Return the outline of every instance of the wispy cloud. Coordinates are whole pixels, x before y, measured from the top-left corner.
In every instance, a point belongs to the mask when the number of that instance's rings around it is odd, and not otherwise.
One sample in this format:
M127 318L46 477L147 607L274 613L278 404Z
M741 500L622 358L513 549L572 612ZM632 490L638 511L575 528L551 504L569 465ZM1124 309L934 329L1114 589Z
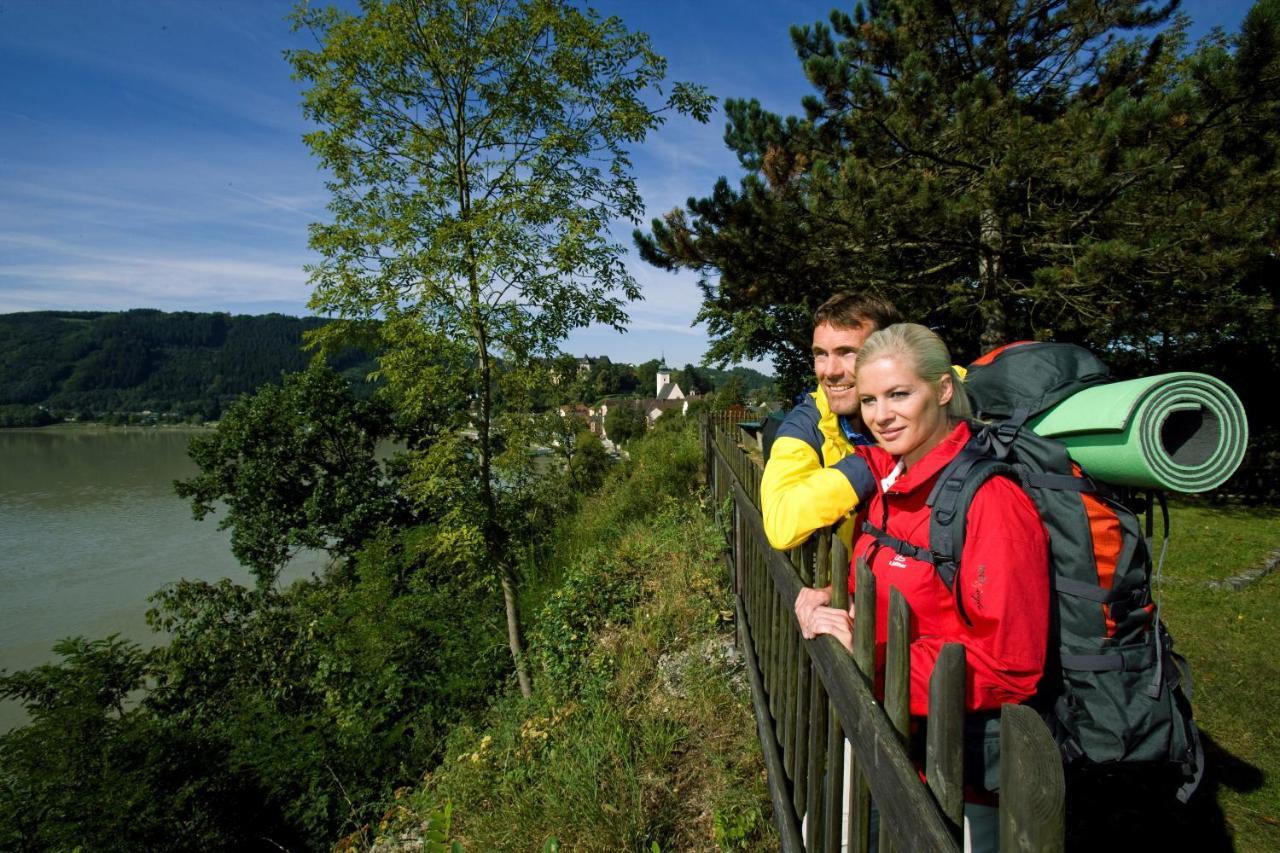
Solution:
M322 199L317 205L317 196L292 196L262 195L245 191L234 187L228 187L229 191L258 202L268 207L306 215L311 222L323 218L324 214L316 208L323 205Z
M72 309L83 308L118 310L140 307L197 310L225 310L229 304L250 305L259 303L290 304L301 313L310 292L301 256L291 263L274 256L265 259L251 253L235 258L158 253L140 254L109 252L61 241L8 233L0 234L0 244L39 252L23 261L0 263L0 311L29 310L35 307Z

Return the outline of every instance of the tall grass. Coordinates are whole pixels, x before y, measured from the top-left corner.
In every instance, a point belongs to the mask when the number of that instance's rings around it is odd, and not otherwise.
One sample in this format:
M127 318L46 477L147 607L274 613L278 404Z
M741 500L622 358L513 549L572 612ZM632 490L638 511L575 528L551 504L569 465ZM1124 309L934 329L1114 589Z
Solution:
M545 590L529 631L537 695L527 702L511 694L498 701L483 719L453 730L443 763L425 774L422 786L396 803L380 831L386 840L415 837L432 814L452 806L451 836L470 851L540 850L554 837L565 851L774 850L767 795L748 695L732 660L731 600L717 536L699 490L700 447L693 423L670 417L631 449L631 458L578 513L562 522L552 538L564 562L555 569L556 584Z

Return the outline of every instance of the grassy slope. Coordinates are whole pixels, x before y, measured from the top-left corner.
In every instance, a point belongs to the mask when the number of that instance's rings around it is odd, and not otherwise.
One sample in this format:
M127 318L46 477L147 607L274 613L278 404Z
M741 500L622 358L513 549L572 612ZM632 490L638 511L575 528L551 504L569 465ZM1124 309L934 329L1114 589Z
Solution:
M697 658L668 691L659 662L670 653L731 636L723 615L731 607L716 536L690 484L698 450L690 436L662 431L636 449L633 465L561 531L563 553L576 553L557 592L550 594L532 633L542 672L535 701L503 700L485 720L456 731L446 761L388 812L383 838L417 837L428 815L452 804L454 836L470 850L540 850L551 836L572 850L660 850L775 849L747 693L731 687L726 666ZM1195 673L1195 712L1210 748L1210 772L1193 804L1157 821L1104 801L1116 814L1109 830L1072 847L1091 850L1174 849L1280 851L1280 667L1273 648L1280 635L1280 569L1239 591L1209 585L1261 566L1280 546L1280 511L1183 503L1173 507L1171 544L1163 576L1163 616Z
M483 720L454 731L446 758L414 792L404 792L379 829L378 849L396 849L400 840L417 838L431 815L452 806L451 834L470 851L540 850L551 837L574 851L775 849L767 795L747 690L723 651L732 646L731 601L718 538L696 484L700 450L693 429L678 430L675 418L632 448L632 460L559 532L560 552L573 555L529 629L537 695L526 703L513 695L499 702Z

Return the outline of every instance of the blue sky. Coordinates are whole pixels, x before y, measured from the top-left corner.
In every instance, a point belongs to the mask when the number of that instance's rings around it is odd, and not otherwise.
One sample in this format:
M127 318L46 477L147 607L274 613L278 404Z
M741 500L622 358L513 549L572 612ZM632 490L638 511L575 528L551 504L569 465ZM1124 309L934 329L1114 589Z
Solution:
M273 0L0 0L0 312L58 309L111 310L145 307L167 310L304 313L309 291L303 265L315 259L306 245L306 224L325 219L326 192L314 161L300 139L306 129L282 50L299 43L284 18L292 4ZM832 0L601 0L595 7L651 34L656 50L669 59L669 79L702 83L720 97L758 97L768 109L793 114L808 88L790 45L788 25L826 19ZM618 230L631 251L631 268L646 297L628 309L633 321L624 336L605 329L579 330L565 344L567 350L636 363L663 354L674 365L699 362L707 346L705 330L690 326L700 301L693 275L659 272L636 259L627 224ZM740 177L736 160L722 144L723 117L718 113L707 126L676 117L636 151L634 166L649 218L708 192L718 176ZM1242 0L1184 2L1196 37L1215 24L1233 32L1251 4Z

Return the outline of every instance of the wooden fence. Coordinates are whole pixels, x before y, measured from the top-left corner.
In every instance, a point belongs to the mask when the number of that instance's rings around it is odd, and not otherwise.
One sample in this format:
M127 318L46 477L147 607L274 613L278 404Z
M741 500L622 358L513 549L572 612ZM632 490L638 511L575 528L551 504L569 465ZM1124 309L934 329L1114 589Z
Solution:
M710 416L702 421L708 485L727 532L726 557L736 586L738 642L746 660L756 718L782 851L842 851L867 852L871 847L871 802L879 815L878 852L921 853L961 851L965 649L960 643L945 646L932 674L924 766L927 785L907 753L910 609L895 588L891 594L883 708L870 690L875 664L875 608L859 610L852 655L833 638L802 639L792 609L801 586L833 586L833 606L847 606L849 560L842 543L835 536L817 536L786 555L769 547L757 504L762 468L736 443L737 431L727 419ZM1005 705L1000 716L1001 766L1000 851L1062 851L1065 816L1063 774L1058 748L1036 711L1024 706ZM859 562L857 584L861 595L873 596L875 580L865 563ZM846 738L850 748L851 793L846 794Z

